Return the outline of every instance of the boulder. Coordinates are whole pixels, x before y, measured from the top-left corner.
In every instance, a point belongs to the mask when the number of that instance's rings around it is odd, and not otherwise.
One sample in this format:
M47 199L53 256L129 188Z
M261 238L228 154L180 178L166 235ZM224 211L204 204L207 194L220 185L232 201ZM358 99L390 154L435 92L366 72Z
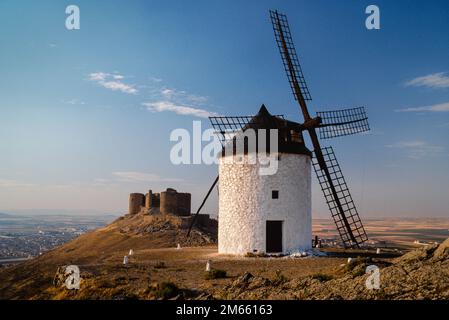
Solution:
M433 254L434 258L439 259L445 259L449 257L449 238L444 241L444 242L440 244Z

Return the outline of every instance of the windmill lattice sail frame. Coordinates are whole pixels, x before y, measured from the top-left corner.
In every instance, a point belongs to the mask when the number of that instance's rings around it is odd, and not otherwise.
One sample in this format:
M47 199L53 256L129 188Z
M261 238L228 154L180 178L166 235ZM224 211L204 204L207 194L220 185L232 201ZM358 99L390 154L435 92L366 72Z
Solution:
M232 140L237 133L242 131L244 127L250 123L255 123L256 119L255 116L216 116L212 117L209 117L210 122L215 131L215 133L223 146L225 146L228 141ZM284 115L274 115L279 118L284 119Z
M345 247L351 247L367 241L368 238L351 195L332 147L325 147L321 149L331 177L333 185L337 193L337 196L344 211L344 216L346 219L352 233L353 239L349 233L332 192L327 176L320 167L316 158L313 158L313 166L317 177L333 219L337 227L338 232Z
M297 100L295 89L295 82L297 82L303 97L306 102L312 100L307 84L305 80L299 60L296 51L292 38L288 22L286 15L270 10L270 16L276 40L282 59L285 71L286 72L291 89L296 100ZM289 63L284 54L284 50L287 50L292 64L292 68L290 68ZM283 46L285 41L285 47Z
M364 107L359 107L355 108L347 109L329 111L317 112L317 116L321 118L321 123L319 126L320 139L328 139L341 136L351 135L368 131L370 130L368 122L368 118Z

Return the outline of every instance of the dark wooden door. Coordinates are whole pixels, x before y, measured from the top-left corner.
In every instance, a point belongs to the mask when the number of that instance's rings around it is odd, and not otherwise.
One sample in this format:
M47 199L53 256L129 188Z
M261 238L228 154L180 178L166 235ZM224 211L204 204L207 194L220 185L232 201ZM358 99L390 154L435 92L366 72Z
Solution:
M282 252L282 221L266 221L266 252L269 253L275 253Z

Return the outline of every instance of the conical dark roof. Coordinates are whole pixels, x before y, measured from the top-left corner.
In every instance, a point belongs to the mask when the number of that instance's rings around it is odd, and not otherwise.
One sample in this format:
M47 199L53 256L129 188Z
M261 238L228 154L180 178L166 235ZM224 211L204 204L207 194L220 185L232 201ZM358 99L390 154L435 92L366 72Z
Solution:
M278 130L278 152L282 153L303 154L311 156L312 154L310 150L305 146L302 134L301 125L298 123L284 119L282 117L271 115L263 103L259 111L242 129L244 131L251 129L255 130L257 135L257 129L265 129L269 130L276 129ZM271 149L269 146L270 144L268 136L270 135L267 132L267 146L269 150Z
M300 127L299 123L287 120L281 117L272 115L263 103L258 112L250 121L247 125L243 127L243 131L249 128L256 129L284 129L288 128L292 130L296 130Z

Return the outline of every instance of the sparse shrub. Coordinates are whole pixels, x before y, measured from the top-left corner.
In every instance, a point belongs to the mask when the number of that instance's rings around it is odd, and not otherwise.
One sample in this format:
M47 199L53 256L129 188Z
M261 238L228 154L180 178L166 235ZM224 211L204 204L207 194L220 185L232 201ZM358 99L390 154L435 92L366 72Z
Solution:
M97 288L114 288L118 285L112 281L108 280L102 280L104 281L99 281L97 286L99 287Z
M156 263L154 267L156 269L163 269L167 267L164 261L160 261Z
M177 296L180 292L180 290L174 283L170 282L161 282L163 283L158 283L157 286L153 287L151 291L153 295L157 298L165 299L169 299Z
M284 274L283 275L281 270L276 270L275 273L275 277L273 281L273 283L277 285L282 284L288 281L288 279Z
M388 261L381 259L375 259L371 257L356 257L358 258L352 260L350 263L346 264L345 265L342 270L346 273L347 273L355 277L361 276L365 275L367 266L373 264L381 268L390 266L392 263Z
M206 280L217 279L226 278L227 276L227 272L224 270L217 269L213 269L207 272L206 273L206 277L205 275Z
M372 260L370 257L362 258L363 257L358 257L354 259L353 258L351 262L346 264L344 268L346 272L350 272L356 267L363 264L364 265L373 261Z
M352 268L351 274L355 277L364 275L366 272L366 268L368 264L364 263L356 265L353 269Z
M245 257L253 257L257 258L262 257L268 257L268 255L266 253L262 252L247 252L245 255Z
M128 293L126 292L121 294L115 295L114 294L111 298L111 300L138 300L139 298L136 294L132 293Z
M325 282L333 279L333 276L326 274L321 273L317 273L313 275L312 274L312 279L315 279L321 282Z

